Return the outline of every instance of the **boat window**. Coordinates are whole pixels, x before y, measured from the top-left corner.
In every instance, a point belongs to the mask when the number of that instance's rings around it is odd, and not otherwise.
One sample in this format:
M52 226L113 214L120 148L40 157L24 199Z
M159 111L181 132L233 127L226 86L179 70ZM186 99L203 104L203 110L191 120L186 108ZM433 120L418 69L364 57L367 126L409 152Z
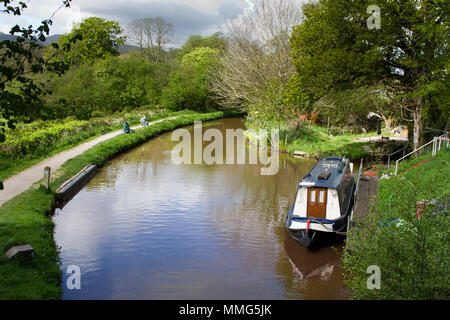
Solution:
M310 202L315 202L316 194L315 195L316 190L312 189L310 192Z
M322 203L324 202L324 193L326 193L322 190L320 190L319 193L319 202Z

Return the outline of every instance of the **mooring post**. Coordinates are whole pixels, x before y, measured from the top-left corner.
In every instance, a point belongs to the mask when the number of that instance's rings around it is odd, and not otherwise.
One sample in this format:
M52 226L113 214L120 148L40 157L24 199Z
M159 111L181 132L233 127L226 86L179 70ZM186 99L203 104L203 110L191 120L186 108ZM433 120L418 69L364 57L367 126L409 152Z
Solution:
M49 167L45 167L44 169L43 184L47 191L49 190L50 186L50 180L51 168Z

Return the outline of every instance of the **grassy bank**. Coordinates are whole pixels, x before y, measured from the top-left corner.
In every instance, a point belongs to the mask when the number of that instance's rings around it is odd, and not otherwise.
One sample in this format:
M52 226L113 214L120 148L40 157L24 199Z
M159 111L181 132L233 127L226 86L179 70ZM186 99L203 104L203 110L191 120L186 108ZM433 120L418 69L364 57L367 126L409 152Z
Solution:
M449 221L448 212L450 204L450 164L450 150L443 150L433 159L430 152L418 158L402 162L399 175L380 180L378 191L378 201L366 218L360 221L360 227L354 230L355 239L351 243L352 250L344 253L344 266L346 277L346 285L352 290L354 298L361 299L448 299L448 278L449 252L448 231ZM378 265L381 271L381 288L377 290L368 290L366 283L368 278L367 269L371 265ZM429 160L417 166L412 167L425 159ZM419 201L426 204L422 209Z
M129 121L130 125L138 125L141 117L145 114L149 122L168 117L192 114L196 113L188 110L176 112L150 107L144 107L141 109L112 115L93 118L89 120L78 120L71 118L49 121L44 121L40 120L27 124L21 124L15 129L6 131L6 141L0 144L0 181L8 178L21 171L38 163L46 158L50 157L62 151L67 150L87 141L94 139L103 134L121 129L125 118Z
M0 299L61 299L62 291L60 284L62 277L58 262L58 252L53 237L54 224L47 215L51 210L55 200L54 191L65 181L77 173L87 165L92 163L102 166L107 161L119 153L124 152L160 133L172 130L179 127L191 124L195 121L207 121L240 114L233 112L224 112L221 111L203 114L192 114L139 129L134 134L121 135L99 144L90 149L83 154L66 162L53 176L57 177L51 184L52 192L48 193L41 188L32 188L5 203L0 208ZM29 261L16 259L6 260L4 254L11 246L29 243L35 250L35 258Z
M306 152L312 158L319 158L333 155L346 157L354 160L369 156L372 154L362 148L367 145L370 147L371 143L354 141L356 139L364 137L377 136L376 132L361 134L337 134L335 135L327 134L327 129L316 125L306 123L298 128L292 128L286 124L281 124L279 137L280 143L280 150L293 154L296 151ZM259 129L250 122L247 127L257 130ZM386 132L382 132L383 135L387 136L392 134Z

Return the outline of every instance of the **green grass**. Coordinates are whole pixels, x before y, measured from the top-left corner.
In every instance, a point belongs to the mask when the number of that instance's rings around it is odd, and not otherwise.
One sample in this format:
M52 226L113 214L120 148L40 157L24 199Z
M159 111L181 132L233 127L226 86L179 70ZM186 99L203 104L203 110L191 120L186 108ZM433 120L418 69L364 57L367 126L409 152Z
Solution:
M54 195L46 193L44 189L40 188L26 191L0 207L0 299L56 299L61 296L62 290L59 285L61 278L61 274L58 264L58 253L53 238L53 232L54 226L52 220L45 215L51 209ZM11 246L30 243L35 250L35 257L30 261L15 259L7 261L4 254Z
M59 267L58 252L53 237L54 225L52 220L48 216L56 199L53 192L48 193L41 188L32 188L4 203L0 208L0 299L61 299L62 289L60 285L62 276ZM204 114L189 114L173 120L169 120L136 130L134 133L120 135L97 145L82 154L68 161L58 170L53 174L57 177L51 184L51 190L56 190L62 183L76 174L86 166L92 163L102 166L111 158L134 147L156 135L183 126L189 125L196 121L207 121L230 116L242 116L238 113L218 111ZM30 261L14 260L6 260L4 254L12 245L29 244L35 249L36 257Z
M376 132L364 134L342 134L333 136L328 134L326 128L314 125L306 124L296 130L291 129L286 125L282 125L280 131L280 149L292 154L296 151L300 151L308 153L312 157L319 158L333 155L338 156L343 156L354 160L372 155L362 148L366 145L372 145L371 143L354 141L355 139L364 137L377 136ZM381 133L386 136L391 134L385 132Z
M148 110L144 109L102 118L95 118L88 121L73 121L73 119L69 119L44 123L40 121L20 126L16 129L7 132L7 140L0 145L1 154L0 155L0 181L4 180L52 156L98 137L105 133L121 130L124 118L128 118L129 122L131 126L139 124L139 121L143 114L147 114L147 121L150 122L164 118L197 113L187 110L175 112L164 110L156 110L149 114ZM71 132L63 131L53 135L45 135L45 133L50 132L56 127L64 123L64 121L73 122L74 126L70 128ZM24 141L27 136L30 141ZM78 122L83 126L77 127ZM39 138L39 134L44 137Z
M411 168L395 176L380 180L378 188L378 199L371 211L358 222L358 228L352 230L351 251L344 251L343 266L345 273L345 283L352 293L352 298L361 299L448 299L448 274L449 256L448 227L449 223L448 206L450 199L450 150L441 150L434 158L430 153L402 162L402 169ZM366 283L369 276L366 270L369 265L378 265L381 271L381 288L377 290L367 290ZM420 218L417 217L418 202L428 203L423 209ZM428 158L427 162L411 169L416 163ZM447 209L443 206L447 203Z
M378 202L380 206L386 206L385 202L389 200L390 195L397 193L396 190L400 189L400 185L407 183L415 187L410 190L415 192L417 201L424 199L440 198L444 195L450 195L450 163L450 150L442 150L437 153L436 157L432 157L431 152L424 154L417 158L403 161L399 163L398 176L392 176L388 179L382 179L379 184L379 191ZM391 207L401 205L393 202L395 198L391 197L390 203ZM411 169L411 167L428 158L427 162Z

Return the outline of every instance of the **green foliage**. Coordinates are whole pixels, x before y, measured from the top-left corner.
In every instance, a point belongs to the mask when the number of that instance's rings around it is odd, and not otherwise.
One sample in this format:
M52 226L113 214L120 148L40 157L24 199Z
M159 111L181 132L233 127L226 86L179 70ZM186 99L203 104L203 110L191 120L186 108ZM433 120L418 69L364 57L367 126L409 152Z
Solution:
M448 208L450 198L450 186L448 179L450 172L449 162L450 150L438 152L437 157L398 176L394 176L380 181L377 205L362 220L356 221L358 227L351 232L350 251L344 251L345 285L351 289L353 298L360 299L448 299L448 278L449 252L448 227L449 223ZM366 282L369 276L366 271L369 265L378 265L381 271L381 289L367 290ZM426 203L418 218L419 201Z
M50 121L39 120L28 124L21 124L14 130L8 130L6 133L6 141L0 144L0 181L56 153L70 148L93 137L101 135L102 133L120 129L126 117L131 125L138 124L144 114L149 122L171 116L190 114L191 113L186 111L180 112L170 112L148 106L148 108L119 113L109 116L98 113L99 118L93 118L88 121L82 121L71 118L61 119Z
M209 98L208 81L208 77L209 73L213 68L216 63L219 54L218 50L207 47L198 47L193 50L182 58L179 68L172 73L167 87L163 91L161 101L163 107L179 110L185 109L202 110L206 110L211 106L211 102Z
M131 57L127 57L122 59L109 59L98 62L94 68L96 84L96 106L101 110L114 112L122 109L126 107L136 108L145 104L157 104L162 85L161 80L156 78L155 71L158 66L152 64L142 59L138 59Z
M30 114L36 114L42 106L40 96L47 93L44 85L35 79L36 75L42 74L45 70L52 73L61 74L68 69L66 64L56 61L49 61L43 58L41 53L42 45L49 33L52 20L47 19L42 21L40 26L35 29L30 25L26 28L22 28L16 24L10 31L11 35L19 34L15 40L5 40L0 42L0 118L4 118L7 121L0 123L0 142L4 141L4 134L6 126L13 128L18 118L30 116ZM6 14L21 15L23 10L27 7L25 3L20 1L18 6L13 6L14 0L1 0L0 4L3 4L4 8L2 13ZM64 0L62 4L68 8L71 0ZM55 44L53 48L58 49L58 45Z
M108 20L97 17L90 17L75 25L70 33L66 35L62 35L58 41L59 47L67 47L70 49L57 55L51 46L48 48L47 57L53 57L52 61L63 61L72 65L80 65L84 63L92 63L97 60L119 55L118 48L124 44L125 37L119 35L123 32L118 22ZM70 45L74 38L77 40L74 44Z
M46 192L44 188L39 188L26 191L0 207L0 299L9 299L13 300L22 299L59 299L62 294L61 280L62 276L59 267L58 251L53 238L54 223L46 214L51 208L53 200L53 195ZM4 253L13 245L31 244L34 249L35 257L29 261L18 259L6 260Z
M449 55L448 38L448 22L449 2L436 0L378 1L321 0L304 5L305 18L302 24L294 28L291 39L293 54L293 61L297 69L303 92L309 92L318 99L334 91L340 91L381 84L389 88L389 93L408 115L414 112L415 130L415 146L417 147L422 135L422 115L430 109L423 108L426 104L444 102L449 93L448 78ZM368 5L376 4L381 9L381 25L379 29L369 29L367 25L370 16L367 12Z
M120 110L129 110L139 108L148 104L158 105L161 93L167 82L170 66L164 63L154 64L131 55L119 58L113 57L97 61L93 64L83 64L77 67L72 67L70 71L60 78L52 78L48 86L54 93L46 99L47 104L42 117L53 119L71 115L81 119L90 119L92 112L98 111L102 113L113 113Z
M8 201L0 207L0 257L11 247L18 244L29 244L35 249L36 257L30 261L10 260L0 258L0 299L60 299L62 295L61 279L62 275L59 266L58 250L53 238L54 223L45 215L52 210L55 199L55 194L46 192L42 187L38 189L31 189ZM76 174L88 165L94 163L100 166L119 153L126 151L160 133L191 124L195 121L207 121L237 114L232 113L216 112L204 114L191 113L179 118L165 121L137 130L132 134L123 134L95 146L81 155L67 161L54 175L56 179L51 184L51 190L56 190L62 183Z
M96 109L96 97L99 93L96 87L96 83L94 75L94 68L88 64L84 64L78 67L72 67L67 73L60 77L51 77L47 85L48 89L52 91L52 94L44 98L45 105L41 112L42 119L53 119L64 118L68 116L74 116L80 119L88 119L92 111Z
M191 35L186 41L182 47L178 54L181 58L191 52L195 49L201 47L206 47L216 49L221 53L225 51L227 47L227 40L223 37L222 33L218 32L213 34L214 35L204 37L200 35Z
M258 123L261 128L280 128L281 123L289 119L289 115L286 111L286 107L283 103L282 93L283 89L283 85L277 80L271 80L266 83L265 87L260 89L258 93L258 97L251 103L247 103L246 107L250 112L252 116L256 121L253 123Z
M311 156L317 158L329 156L342 156L354 160L370 156L370 153L363 149L363 146L367 143L357 142L354 139L372 135L370 134L344 134L333 136L328 135L326 128L313 125L309 125L305 124L296 128L293 128L285 123L281 124L280 137L280 149L285 150L291 154L297 151L302 151L307 153Z
M302 78L298 74L293 76L292 76L286 84L282 94L282 101L284 108L290 110L294 110L301 113L310 112L313 110L313 106L317 99L312 92L306 90L302 84Z
M369 120L367 116L371 111L383 117L386 121L386 125L392 125L391 122L399 114L398 110L388 97L386 97L386 90L381 87L361 87L357 89L334 92L326 95L314 104L314 110L318 112L320 116L320 120L321 124L327 125L329 120L329 125L334 126L353 126L357 125L363 127L369 128L374 121L373 119Z

